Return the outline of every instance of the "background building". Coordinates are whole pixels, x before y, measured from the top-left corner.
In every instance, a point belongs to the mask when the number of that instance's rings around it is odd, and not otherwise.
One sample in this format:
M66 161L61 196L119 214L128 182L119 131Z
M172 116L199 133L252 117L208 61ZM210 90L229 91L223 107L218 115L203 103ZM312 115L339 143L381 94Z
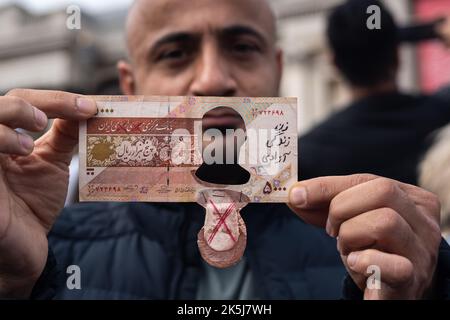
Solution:
M124 10L108 12L103 14L93 15L82 12L82 22L80 30L70 30L66 27L67 15L66 11L62 10L41 14L32 13L17 5L8 5L0 8L0 92L5 92L11 88L18 87L24 87L56 89L74 91L87 94L118 93L117 83L116 62L125 55L125 44L123 38L123 25L126 13Z

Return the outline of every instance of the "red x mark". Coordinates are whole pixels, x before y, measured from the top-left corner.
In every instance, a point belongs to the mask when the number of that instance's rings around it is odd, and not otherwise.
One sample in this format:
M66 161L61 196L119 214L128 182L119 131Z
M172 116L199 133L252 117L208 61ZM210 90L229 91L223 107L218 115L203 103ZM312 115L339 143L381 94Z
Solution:
M221 226L224 225L227 231L227 232L233 241L236 242L236 241L228 226L225 221L234 209L235 205L234 203L230 204L226 210L225 210L222 215L212 200L210 200L211 205L212 204L214 211L220 218L208 240L209 243L211 243L218 231Z

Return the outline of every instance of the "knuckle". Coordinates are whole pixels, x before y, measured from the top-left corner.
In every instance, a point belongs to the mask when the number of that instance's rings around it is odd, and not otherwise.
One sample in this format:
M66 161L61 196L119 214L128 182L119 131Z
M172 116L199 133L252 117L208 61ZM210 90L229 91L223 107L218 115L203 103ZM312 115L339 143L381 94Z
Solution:
M9 90L6 94L6 96L22 96L25 90L23 89L17 88L16 88Z
M440 225L434 221L429 223L429 230L428 235L426 240L428 244L429 244L431 249L429 250L431 257L430 261L431 260L435 261L437 259L439 247L442 238Z
M437 247L435 250L431 250L428 252L429 258L428 260L431 267L434 267L436 264L438 260L438 258L439 252Z
M348 224L344 222L339 229L338 240L344 247L351 239L352 230L348 225Z
M325 183L321 181L320 181L318 186L321 194L324 195L328 194L329 192L329 188L326 183Z
M72 112L76 112L78 109L76 105L76 96L70 93L65 92L61 91L52 91L50 94L50 100L53 102L49 104L49 105L54 112L56 112L68 115Z
M414 266L408 259L404 258L396 261L393 266L394 277L400 285L403 285L408 283L413 279L414 275Z
M12 136L8 128L0 125L0 152L10 153L13 152L16 147L17 141L12 141Z
M5 97L4 103L8 106L4 108L3 112L7 119L8 125L14 128L19 127L21 122L25 120L29 119L30 115L33 116L33 111L31 105L25 100L19 97L14 96Z
M350 180L351 185L355 186L366 182L370 180L372 180L377 178L379 177L372 174L355 174L350 176L351 182Z
M398 192L398 188L397 184L393 180L386 178L379 178L377 179L376 180L377 186L376 190L379 195L382 199L390 199L396 196Z
M52 91L51 93L51 97L56 100L64 100L65 96L64 96L63 92L59 91Z
M441 209L441 203L439 198L436 194L429 192L427 192L426 195L428 202L429 203L428 208L432 215L436 217L439 217Z
M331 197L329 196L333 194L333 192L332 187L327 183L323 181L319 181L318 186L319 191L321 196L322 196L325 198Z
M339 195L338 196L332 199L329 206L329 218L333 221L342 221L344 218L344 213L339 209L341 201L340 202Z
M425 290L430 287L433 278L429 276L429 273L427 273L424 271L420 272L415 272L415 273L412 277L412 279L408 282L415 281L417 286L420 288L422 288L422 296L425 291Z
M328 217L329 221L332 225L340 228L340 225L346 221L347 219L347 213L346 211L342 209L342 196L339 194L333 198L330 202L328 210ZM330 187L324 186L324 188L328 188ZM330 190L326 191L323 192L330 192Z
M71 96L71 95L65 92L61 91L52 91L50 95L51 95L51 99L52 99L59 104L68 105L74 105L74 101Z
M440 207L440 201L438 195L435 194L431 192L426 191L428 192L426 193L428 198L429 198L430 203L435 205L436 207Z
M368 266L372 265L373 258L372 260L373 253L372 250L366 250L364 253L363 251L357 261L357 266L358 264L360 268L365 270Z
M383 208L380 217L377 221L375 228L376 232L376 234L381 235L389 235L394 234L399 230L401 223L401 219L398 213L394 210L390 208Z
M338 246L338 250L341 254L346 255L348 255L354 248L355 250L354 233L353 229L351 226L344 222L340 227L339 229L339 233L337 238Z
M5 97L6 101L5 102L9 105L15 106L16 107L21 108L25 106L28 106L28 104L23 98L16 96L9 96Z

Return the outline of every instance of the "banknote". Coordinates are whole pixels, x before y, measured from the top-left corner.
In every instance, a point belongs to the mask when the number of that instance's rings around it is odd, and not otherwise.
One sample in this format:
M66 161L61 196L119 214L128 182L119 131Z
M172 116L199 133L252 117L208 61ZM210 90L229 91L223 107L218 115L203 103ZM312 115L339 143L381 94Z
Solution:
M224 189L237 192L250 202L287 202L289 188L297 181L297 98L183 97L103 96L93 96L97 103L98 111L95 117L80 123L79 136L79 189L80 201L151 202L197 202L202 190Z

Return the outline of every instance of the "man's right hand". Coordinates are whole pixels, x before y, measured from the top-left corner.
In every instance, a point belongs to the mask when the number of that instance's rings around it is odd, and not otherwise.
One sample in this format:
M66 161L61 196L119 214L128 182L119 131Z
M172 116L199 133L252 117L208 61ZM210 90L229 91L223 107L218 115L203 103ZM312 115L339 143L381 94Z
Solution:
M15 89L0 98L0 298L25 298L29 296L46 263L48 248L47 235L64 205L68 186L69 166L74 148L78 142L78 121L92 117L97 111L95 101L78 95L64 92ZM13 129L20 128L35 132L43 131L46 127L49 118L56 118L50 130L36 142L29 136Z

